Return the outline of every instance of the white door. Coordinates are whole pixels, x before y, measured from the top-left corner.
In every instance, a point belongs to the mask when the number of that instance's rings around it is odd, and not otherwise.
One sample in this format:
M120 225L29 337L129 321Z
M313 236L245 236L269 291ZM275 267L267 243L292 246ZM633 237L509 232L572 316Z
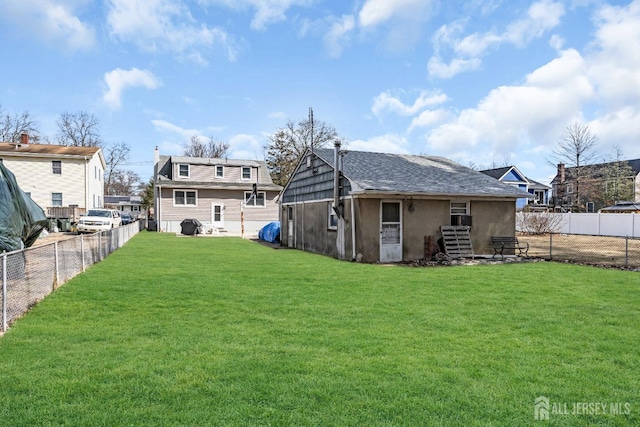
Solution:
M402 229L401 225L402 219L401 201L382 201L380 207L380 263L394 262L398 262L402 261Z
M216 228L224 228L224 205L220 204L212 203L212 226Z

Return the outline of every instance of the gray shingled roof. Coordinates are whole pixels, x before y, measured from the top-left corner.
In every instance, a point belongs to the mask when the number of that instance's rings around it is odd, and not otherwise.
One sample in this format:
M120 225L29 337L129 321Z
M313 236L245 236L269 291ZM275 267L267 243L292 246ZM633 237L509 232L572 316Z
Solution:
M184 180L176 181L172 181L169 177L171 173L170 166L172 164L214 165L233 166L249 166L258 168L260 189L266 189L279 191L282 187L273 183L265 161L261 160L248 160L217 158L206 158L179 156L167 156L161 155L159 158L159 165L158 178L165 185L170 182L174 182L182 186L189 187L197 187L208 188L213 186L221 188L243 188L251 184L246 181L235 183L221 183L215 180L204 182L199 182Z
M389 193L466 196L487 196L516 198L531 197L531 195L514 187L442 157L394 154L354 151L347 150L343 158L343 175L350 180L353 192ZM334 149L314 149L315 153L333 167Z
M492 177L499 180L501 178L512 168L516 167L512 165L510 166L502 167L479 171L484 174ZM524 178L528 181L530 185L529 188L538 189L551 189L551 187L539 182L525 176Z
M480 172L484 174L492 177L499 180L503 176L510 170L512 166L506 166L508 167L503 167L485 170L481 170Z

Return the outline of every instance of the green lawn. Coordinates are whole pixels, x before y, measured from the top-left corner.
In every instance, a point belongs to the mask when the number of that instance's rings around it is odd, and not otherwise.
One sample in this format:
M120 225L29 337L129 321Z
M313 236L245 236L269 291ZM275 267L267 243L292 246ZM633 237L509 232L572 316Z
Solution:
M293 250L277 250L237 238L184 238L167 234L141 233L119 250L60 288L16 322L0 340L0 424L4 426L63 425L308 425L312 426L441 425L639 425L640 421L640 274L557 263L524 263L507 265L421 268L356 264ZM541 395L571 411L573 402L621 403L630 414L586 414L550 414L549 422L534 421L534 400Z

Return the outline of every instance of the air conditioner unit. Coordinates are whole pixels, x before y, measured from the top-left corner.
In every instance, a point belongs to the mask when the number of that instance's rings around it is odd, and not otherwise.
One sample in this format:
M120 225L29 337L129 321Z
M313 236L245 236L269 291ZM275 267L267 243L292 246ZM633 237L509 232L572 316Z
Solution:
M451 218L451 225L454 226L472 226L472 216L470 215L452 215Z

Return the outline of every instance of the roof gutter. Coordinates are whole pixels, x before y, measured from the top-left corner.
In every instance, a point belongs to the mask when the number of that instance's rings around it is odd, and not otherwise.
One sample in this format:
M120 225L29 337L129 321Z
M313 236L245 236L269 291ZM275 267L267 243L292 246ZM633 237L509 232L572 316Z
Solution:
M364 198L376 198L380 196L395 196L406 197L410 196L414 198L434 199L451 198L480 198L513 199L528 198L533 199L535 196L528 193L524 193L521 195L505 195L493 194L471 193L430 193L408 192L402 192L387 190L383 191L377 190L356 190L349 193L355 197Z

